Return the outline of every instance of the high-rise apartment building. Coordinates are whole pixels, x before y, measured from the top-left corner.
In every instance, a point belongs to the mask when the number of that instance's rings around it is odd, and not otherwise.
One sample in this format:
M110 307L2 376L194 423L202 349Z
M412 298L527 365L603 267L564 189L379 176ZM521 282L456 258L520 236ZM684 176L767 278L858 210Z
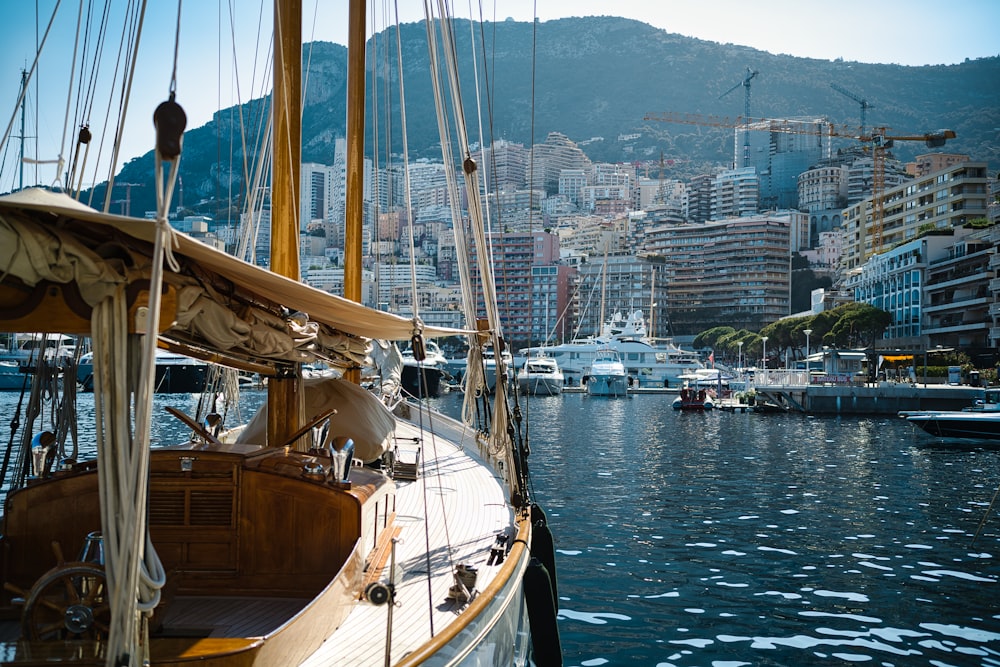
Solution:
M737 217L754 215L758 212L759 179L755 168L751 166L723 171L716 175L712 183L711 221Z
M502 139L495 142L478 155L480 171L484 176L484 185L486 192L510 191L524 188L527 182L527 176L530 153L522 144L508 141Z
M600 333L602 325L611 319L614 312L626 314L635 310L642 310L648 327L652 324L656 329L647 328L649 336L664 337L672 335L669 319L667 315L669 286L664 262L659 258L629 254L618 254L605 257L595 255L579 267L579 277L576 298L576 307L579 313L573 337L584 337Z
M734 164L754 167L759 178L759 211L792 209L796 207L798 199L798 176L821 160L828 151L828 138L823 134L827 123L825 119L795 119L768 120L750 124L748 128L740 127L735 130L734 155ZM750 156L749 165L743 165L742 157L747 137L749 138Z
M711 219L712 211L714 175L702 174L692 178L688 184L687 205L687 219L693 223L702 223Z
M970 161L952 165L887 190L883 194L884 214L881 223L881 230L876 230L870 198L847 208L843 213L844 253L842 260L843 269L848 270L860 267L873 253L886 250L917 237L924 229L945 229L960 226L973 219L986 217L987 208L987 163ZM882 247L875 247L879 238Z
M790 252L794 228L798 223L794 215L786 213L779 215L756 215L698 224L658 227L654 244L646 246L646 251L662 256L669 288L666 297L671 322L677 334L695 334L712 326L727 325L755 330L790 313Z
M558 267L559 241L556 235L543 231L511 233L492 232L486 236L492 252L493 272L500 315L503 321L505 336L515 349L546 340L548 332L544 330L545 312L551 317L553 309L561 313L560 305L569 303L569 279L570 267L561 266L552 274L535 270L539 267ZM539 291L543 286L566 291L554 296L535 290L534 277L540 278ZM478 282L479 264L477 252L472 250L472 263L474 282ZM477 303L478 316L485 317L485 307L480 287ZM536 308L540 310L541 320L535 317ZM556 326L558 320L552 320L548 325Z
M816 166L801 173L798 177L798 209L809 213L810 227L810 237L816 244L822 233L840 229L842 211L847 205L848 174L850 169L845 165L832 164Z
M331 215L334 170L331 166L312 163L302 163L300 171L300 216L299 220L300 230L305 231L310 224L316 222L323 223Z
M565 169L581 169L589 171L591 167L591 161L576 144L564 135L558 132L551 132L543 143L535 145L531 152L531 160L533 165L529 176L532 180L531 189L543 190L547 193L557 193L560 172Z

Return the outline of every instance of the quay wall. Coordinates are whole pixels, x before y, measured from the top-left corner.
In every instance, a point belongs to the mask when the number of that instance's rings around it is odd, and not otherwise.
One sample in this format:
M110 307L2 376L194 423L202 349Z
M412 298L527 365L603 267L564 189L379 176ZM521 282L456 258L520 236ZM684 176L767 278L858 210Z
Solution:
M860 414L883 415L894 415L901 411L932 410L959 410L971 406L975 400L983 398L984 392L983 388L964 386L934 385L883 382L876 384L829 385L779 386L758 387L757 392L772 402L795 411L801 411L811 414L855 415Z

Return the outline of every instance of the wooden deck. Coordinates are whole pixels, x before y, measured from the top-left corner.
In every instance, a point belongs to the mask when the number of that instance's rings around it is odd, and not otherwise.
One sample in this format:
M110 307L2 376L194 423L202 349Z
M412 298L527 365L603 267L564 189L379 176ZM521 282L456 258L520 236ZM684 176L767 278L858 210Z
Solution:
M397 481L396 524L400 530L396 546L395 563L396 606L393 610L391 658L394 663L429 639L432 631L439 634L455 617L460 605L446 599L453 582L452 573L456 564L470 564L478 569L477 590L484 590L500 566L487 564L497 534L507 530L513 521L501 483L479 459L471 432L457 446L446 441L421 435L416 427L400 422L396 436L402 450L420 445L424 466L415 481ZM307 667L385 665L385 641L370 641L386 635L389 605L378 606L363 600L358 602L349 617L303 665ZM452 544L451 552L444 548L427 549L427 544ZM380 581L388 582L391 556ZM410 460L413 454L404 450L403 457Z
M275 598L187 596L178 596L171 601L164 617L160 636L245 637L262 636L269 633L300 611L310 600L287 598Z

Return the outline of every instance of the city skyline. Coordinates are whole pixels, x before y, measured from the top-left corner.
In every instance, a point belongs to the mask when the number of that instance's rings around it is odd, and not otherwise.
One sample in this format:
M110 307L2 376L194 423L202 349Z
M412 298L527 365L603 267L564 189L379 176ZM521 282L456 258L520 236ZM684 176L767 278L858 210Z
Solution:
M612 7L616 15L643 21L669 32L720 43L741 44L773 53L812 58L914 65L960 62L966 59L1000 54L1000 42L991 29L1000 22L1000 4L979 0L959 0L949 4L948 15L965 18L963 28L927 39L907 38L926 28L926 17L942 13L939 3L894 1L882 3L875 22L884 21L879 39L871 39L871 23L861 18L871 14L871 7L852 0L838 4L836 11L799 2L777 1L759 3L749 12L744 5L725 0L707 5L691 2L653 4L639 0L623 0ZM181 41L201 47L180 49L177 70L178 94L188 115L188 130L205 125L215 111L266 94L266 45L271 23L270 11L248 6L234 12L232 29L226 12L208 3L185 4L181 13ZM149 3L128 121L124 129L120 164L151 150L149 126L154 108L168 96L178 7L169 3ZM63 2L55 19L31 95L34 108L28 116L39 145L35 159L55 160L69 140L60 129L67 105L66 93L76 19L74 8ZM36 44L41 41L55 1L15 4L7 9L7 20L0 26L7 83L0 86L0 118L5 129L14 124L21 69L31 68ZM530 21L534 15L542 22L572 16L609 15L607 3L588 0L580 2L511 0L484 19ZM321 3L317 0L304 8L310 25L303 27L303 40L346 42L346 0ZM400 7L400 21L409 22L423 19L415 2ZM43 182L54 180L54 167L42 166ZM384 29L386 22L370 17L370 31ZM104 55L115 54L117 35L111 36ZM238 83L230 62L235 56L241 62ZM97 99L108 99L109 91L93 91ZM103 147L102 163L108 159L111 147Z

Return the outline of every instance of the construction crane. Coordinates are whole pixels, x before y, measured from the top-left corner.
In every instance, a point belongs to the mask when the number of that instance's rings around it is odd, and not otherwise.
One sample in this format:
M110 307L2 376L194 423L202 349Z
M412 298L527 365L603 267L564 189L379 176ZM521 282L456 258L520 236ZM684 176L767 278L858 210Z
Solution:
M129 217L131 214L130 210L131 204L131 191L132 187L143 187L146 185L142 183L114 183L114 187L126 187L126 194L125 199L116 200L112 203L120 203L124 205L122 214Z
M718 98L721 99L737 88L744 87L745 91L744 117L748 122L750 115L751 85L751 80L757 76L759 72L757 70L753 70L748 66L745 74L742 80L729 89ZM744 137L744 167L749 166L750 159L749 128L747 125Z
M768 131L854 139L871 148L873 163L872 204L872 255L881 252L884 215L885 151L893 147L894 141L923 141L928 148L940 148L947 140L956 138L956 133L948 128L917 135L890 135L887 127L873 128L870 133L858 132L846 126L790 119L778 119L739 117L702 116L698 114L665 112L659 114L647 113L643 120L662 122L733 128L742 126L748 130L755 124Z
M860 133L864 136L866 127L866 116L867 110L875 107L869 101L834 83L830 83L831 87L835 90L855 101L860 104Z

